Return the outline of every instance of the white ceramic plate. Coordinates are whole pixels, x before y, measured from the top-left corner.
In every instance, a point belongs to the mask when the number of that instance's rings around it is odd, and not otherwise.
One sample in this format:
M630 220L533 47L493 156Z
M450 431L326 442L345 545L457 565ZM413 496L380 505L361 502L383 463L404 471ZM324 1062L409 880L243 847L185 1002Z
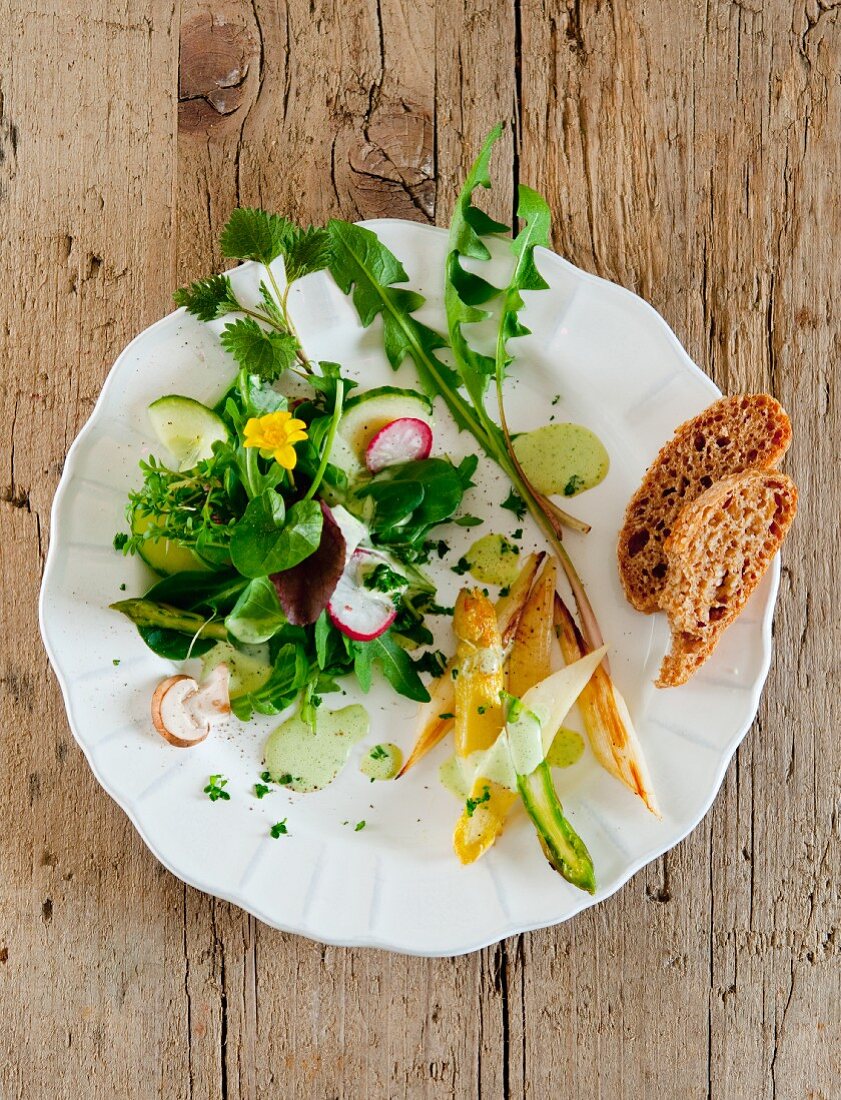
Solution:
M780 570L776 564L710 661L687 687L659 692L651 686L668 638L664 620L635 613L623 599L615 563L616 537L626 504L651 459L678 423L708 405L720 392L689 358L661 317L639 298L541 249L537 263L552 289L528 296L525 319L533 334L519 342L517 380L510 385L509 418L516 431L539 426L552 417L584 423L600 434L611 456L611 470L602 485L574 500L574 511L594 525L590 536L567 538L610 645L613 674L631 709L650 765L664 818L657 822L627 790L596 765L591 755L557 776L565 810L592 852L600 889L592 899L550 871L524 814L515 812L495 848L473 867L461 868L452 851L451 832L461 807L438 782L438 767L451 750L443 744L400 782L370 784L357 769L361 753L380 740L412 744L414 706L380 684L367 699L373 730L334 784L315 794L274 793L259 801L253 795L264 737L277 719L236 722L190 751L169 747L151 729L148 703L155 683L174 668L147 650L132 625L106 606L122 594L140 594L153 578L142 562L114 553L112 537L122 526L126 492L139 483L138 459L156 448L145 410L151 400L171 391L213 402L232 377L233 364L217 342L222 321L208 326L178 310L139 335L117 359L89 421L72 447L54 503L51 538L41 597L41 623L45 644L61 685L72 730L102 785L125 810L158 860L190 885L236 903L271 925L334 944L377 946L422 956L464 953L512 934L560 922L616 891L638 869L677 843L700 821L718 790L725 768L753 719L771 655L771 621ZM362 331L351 304L325 274L292 288L291 308L310 356L339 361L364 386L415 381L411 364L394 376L381 351L378 322ZM367 223L404 262L412 284L428 297L421 318L441 327L445 231L406 222L385 220ZM465 507L485 517L484 530L512 531L513 516L499 507L509 487L493 464L483 459ZM477 534L451 525L445 533L454 553L436 572L441 602L451 604L461 580L448 569ZM457 458L475 450L472 437L457 434L440 408L435 446ZM211 803L202 791L211 772L228 776L231 801ZM259 275L253 264L232 274L238 291L254 295ZM272 840L268 827L286 816L290 836ZM525 549L542 546L537 530L525 523ZM450 649L449 624L440 618L442 647Z

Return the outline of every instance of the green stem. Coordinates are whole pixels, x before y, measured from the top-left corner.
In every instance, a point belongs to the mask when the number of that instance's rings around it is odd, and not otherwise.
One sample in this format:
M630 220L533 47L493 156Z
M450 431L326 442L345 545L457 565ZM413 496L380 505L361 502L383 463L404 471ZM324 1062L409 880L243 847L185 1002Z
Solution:
M284 320L287 330L295 339L297 343L296 356L308 375L313 373L312 367L308 358L303 350L297 331L288 313L286 306L289 288L289 284L287 284L285 291L281 292L270 266L264 265L266 271Z
M312 482L303 500L309 500L313 498L322 480L328 464L342 411L344 392L344 383L340 380L337 386L333 413L328 433L322 451L319 464Z
M245 470L247 477L247 483L245 487L250 500L259 495L260 490L256 488L256 479L260 478L258 462L258 451L256 447L245 447Z

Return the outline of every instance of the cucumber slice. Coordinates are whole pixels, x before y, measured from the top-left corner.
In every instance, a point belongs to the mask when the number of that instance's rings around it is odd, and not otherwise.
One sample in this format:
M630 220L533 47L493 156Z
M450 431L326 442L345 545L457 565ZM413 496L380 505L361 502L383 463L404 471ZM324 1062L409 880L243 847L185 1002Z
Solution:
M188 571L212 571L211 567L192 550L164 538L147 538L140 543L138 551L143 560L157 573L167 575ZM132 519L131 528L133 534L145 534L153 525L152 516L135 510Z
M424 395L415 391L387 386L372 389L349 399L339 424L337 436L346 444L345 448L334 448L336 453L332 461L349 473L357 472L363 468L365 451L373 436L386 425L400 418L416 418L428 423L432 423L432 402ZM347 469L346 462L353 464L354 470Z
M213 442L228 440L228 431L222 419L208 407L191 398L178 395L169 395L158 399L149 406L148 411L154 429L160 441L174 456L180 470L192 469L198 462L212 457Z

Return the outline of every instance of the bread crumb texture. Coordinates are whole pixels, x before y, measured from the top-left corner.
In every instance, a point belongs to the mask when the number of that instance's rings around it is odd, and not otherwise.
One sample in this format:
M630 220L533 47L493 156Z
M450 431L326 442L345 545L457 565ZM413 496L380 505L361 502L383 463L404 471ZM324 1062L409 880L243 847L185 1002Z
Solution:
M765 394L725 397L679 427L672 439L662 448L628 506L618 545L619 572L628 601L638 610L649 613L659 609L669 567L665 544L673 536L681 511L729 476L753 469L761 471L775 468L790 445L792 432L789 418L777 400Z
M797 511L797 488L788 476L776 471L755 469L723 477L685 507L675 519L669 536L662 541L666 567L659 603L668 616L673 635L671 651L662 663L658 687L676 686L685 682L708 658L725 628L738 616L779 549Z

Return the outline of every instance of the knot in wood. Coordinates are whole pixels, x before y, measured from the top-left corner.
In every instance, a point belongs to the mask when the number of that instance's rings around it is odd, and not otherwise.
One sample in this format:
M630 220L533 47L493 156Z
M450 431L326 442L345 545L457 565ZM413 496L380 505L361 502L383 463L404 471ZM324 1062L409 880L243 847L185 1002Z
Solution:
M259 45L255 35L245 26L216 20L210 12L202 11L182 25L180 41L179 74L179 130L183 132L203 131L216 126L237 112L250 97L250 73L259 69L260 58Z

